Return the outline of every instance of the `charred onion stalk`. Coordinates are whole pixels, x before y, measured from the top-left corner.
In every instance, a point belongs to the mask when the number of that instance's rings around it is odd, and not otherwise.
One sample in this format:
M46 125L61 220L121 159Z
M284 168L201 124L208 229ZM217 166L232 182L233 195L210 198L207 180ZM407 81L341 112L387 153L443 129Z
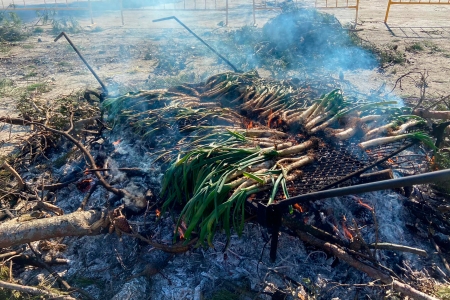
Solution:
M286 180L293 180L302 174L294 171L315 160L313 155L307 155L296 159L292 158L292 163L286 166L277 165L276 161L293 155L297 155L317 146L318 140L312 139L300 144L280 150L273 148L262 148L248 147L252 144L243 135L233 132L229 132L229 139L225 141L189 151L173 163L164 175L162 194L167 199L162 207L164 211L178 203L184 204L179 221L183 220L188 226L184 236L190 240L193 231L198 231L200 244L207 240L210 245L218 224L221 226L230 238L230 231L232 226L240 235L244 224L244 207L245 201L249 195L268 189L276 190L281 183L287 198ZM182 179L182 184L174 184L173 180L177 180Z

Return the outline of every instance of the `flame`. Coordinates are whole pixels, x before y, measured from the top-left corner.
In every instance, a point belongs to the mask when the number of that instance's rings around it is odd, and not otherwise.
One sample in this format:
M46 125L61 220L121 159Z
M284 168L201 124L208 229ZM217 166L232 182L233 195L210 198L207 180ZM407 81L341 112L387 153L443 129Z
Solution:
M293 208L297 210L298 212L303 213L304 212L303 209L299 204L295 203L293 206Z
M253 123L251 120L247 125L247 129L250 129L254 127L253 124Z
M388 163L392 165L393 164L395 163L390 157L387 161Z
M121 139L119 139L111 144L115 145L113 146L117 146L121 141Z
M180 227L176 228L178 229L178 234L179 232L180 239L184 239L184 230Z
M161 214L162 213L158 210L160 209L156 209L155 214L156 212L156 217L159 218Z
M345 237L349 239L350 241L353 240L353 236L347 227L345 223L346 219L344 215L342 221L342 226L344 233Z
M359 199L357 200L359 205L360 205L371 211L373 211L373 208L369 205L361 201L363 200Z
M268 118L267 125L270 129L271 127L271 122L273 118L273 112L271 108Z

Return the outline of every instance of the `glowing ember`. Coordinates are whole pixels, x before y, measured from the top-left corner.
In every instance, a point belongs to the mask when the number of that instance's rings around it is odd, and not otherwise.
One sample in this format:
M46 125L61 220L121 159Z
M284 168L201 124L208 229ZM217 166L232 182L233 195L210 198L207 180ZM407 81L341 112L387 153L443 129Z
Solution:
M159 218L161 214L161 213L157 208L155 212L156 213L156 217Z
M119 143L120 145L121 139L119 139L111 144L115 145L113 146L117 146Z
M359 205L361 205L361 206L366 208L367 209L371 211L373 211L373 208L369 205L363 202L362 201L361 199L357 199Z
M352 234L347 227L345 223L346 222L346 218L347 217L343 216L342 221L342 226L344 233L345 237L351 241L352 239L353 241L353 236Z
M180 227L178 227L178 231L180 238L180 239L184 239L184 232L182 228Z
M304 212L303 209L299 204L295 203L293 206L293 208L299 212L303 213Z

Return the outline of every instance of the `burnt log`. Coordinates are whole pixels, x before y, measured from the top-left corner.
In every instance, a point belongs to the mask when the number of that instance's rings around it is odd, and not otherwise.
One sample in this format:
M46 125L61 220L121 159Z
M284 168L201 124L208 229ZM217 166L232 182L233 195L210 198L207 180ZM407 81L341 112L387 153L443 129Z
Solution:
M88 211L78 211L70 214L48 218L28 220L30 221L18 222L17 220L13 220L0 224L0 248L5 248L35 241L59 237L74 236L95 235L100 233L101 226L97 226L102 220L102 213L99 211L92 210Z

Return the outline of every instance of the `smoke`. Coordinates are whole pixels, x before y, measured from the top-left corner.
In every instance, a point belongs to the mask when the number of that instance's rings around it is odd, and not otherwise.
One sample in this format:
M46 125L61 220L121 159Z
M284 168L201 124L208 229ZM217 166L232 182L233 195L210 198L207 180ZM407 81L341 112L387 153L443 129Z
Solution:
M371 53L357 46L349 35L347 30L343 29L338 20L332 15L320 12L313 9L287 9L286 11L269 21L263 28L263 38L268 41L273 50L274 55L285 59L291 66L301 65L307 68L312 69L322 68L328 71L366 69L371 69L377 66L377 61L375 56Z

